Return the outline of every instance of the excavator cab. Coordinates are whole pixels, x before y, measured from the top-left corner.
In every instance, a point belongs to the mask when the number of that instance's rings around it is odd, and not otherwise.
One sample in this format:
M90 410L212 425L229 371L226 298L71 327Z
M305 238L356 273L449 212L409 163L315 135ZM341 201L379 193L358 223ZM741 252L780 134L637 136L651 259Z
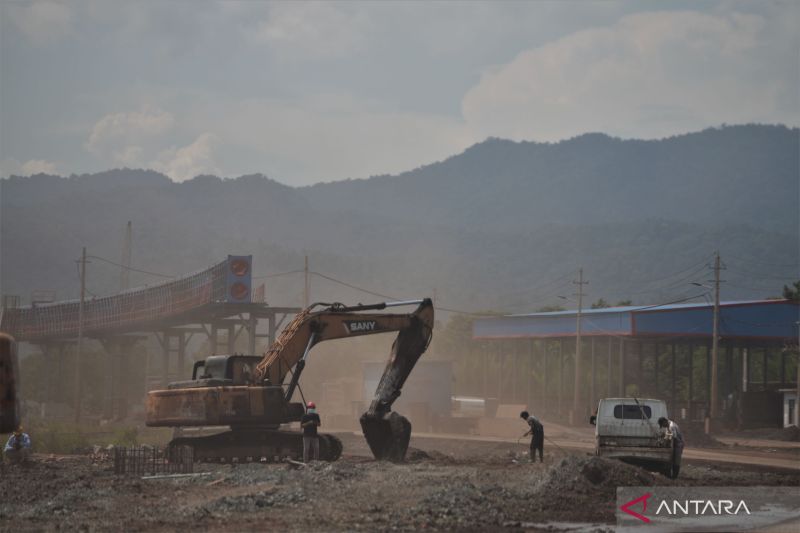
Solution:
M235 355L216 355L210 356L203 360L195 362L192 373L192 380L173 382L168 385L168 389L176 389L196 387L229 386L250 385L254 383L256 366L263 359L259 356L254 356L234 354Z

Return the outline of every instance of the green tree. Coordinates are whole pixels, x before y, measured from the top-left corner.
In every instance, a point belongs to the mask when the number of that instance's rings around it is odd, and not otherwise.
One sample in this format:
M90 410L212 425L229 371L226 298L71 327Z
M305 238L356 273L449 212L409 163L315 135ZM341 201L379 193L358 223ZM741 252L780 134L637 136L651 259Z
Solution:
M595 309L608 308L612 306L602 298L600 298L595 302L591 304L591 309Z
M793 301L800 301L800 281L798 281L789 286L785 285L783 287L783 298Z

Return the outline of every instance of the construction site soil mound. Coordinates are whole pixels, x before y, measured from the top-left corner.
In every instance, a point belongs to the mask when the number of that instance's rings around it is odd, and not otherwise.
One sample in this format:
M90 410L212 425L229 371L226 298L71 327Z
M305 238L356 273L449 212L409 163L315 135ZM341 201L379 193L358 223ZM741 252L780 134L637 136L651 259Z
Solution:
M441 464L455 464L459 461L454 457L435 450L426 451L415 448L409 448L406 455L406 462L412 463L416 463L425 461L434 462Z
M240 531L328 531L494 530L565 531L565 521L587 530L612 530L616 486L664 485L800 485L797 471L779 471L762 467L716 463L684 464L680 478L674 482L656 473L618 462L552 447L545 448L545 463L530 463L525 452L528 445L449 438L413 438L408 462L400 464L373 461L361 436L342 436L347 452L338 462L215 464L197 463L193 475L150 479L114 475L112 460L103 454L75 456L36 456L29 466L4 466L0 486L0 529L11 531L74 530L97 531L173 531L177 530Z
M683 435L686 446L697 448L727 448L728 445L716 439L714 436L707 434L703 431L695 431L697 432L685 433Z
M763 438L770 440L775 440L791 442L800 442L800 427L792 425L787 427L775 430L769 433Z
M584 520L597 521L606 521L613 515L616 486L633 486L670 485L672 481L661 476L622 462L598 457L569 456L547 469L542 480L535 487L531 501L535 503L537 510L552 518L568 521L574 514L576 509L582 509L581 514Z

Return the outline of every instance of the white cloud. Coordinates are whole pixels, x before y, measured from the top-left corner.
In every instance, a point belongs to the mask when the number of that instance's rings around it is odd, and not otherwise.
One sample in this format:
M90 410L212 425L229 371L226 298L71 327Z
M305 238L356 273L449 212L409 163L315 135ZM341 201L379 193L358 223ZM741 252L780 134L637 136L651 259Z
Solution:
M85 144L85 148L92 154L101 158L109 158L113 163L129 166L140 164L143 151L141 144L152 142L160 137L171 129L175 122L172 114L159 109L146 107L139 111L108 114L95 123L88 139Z
M488 136L533 140L558 140L588 131L602 131L626 137L655 137L695 130L725 122L798 122L798 3L711 2L687 12L640 12L653 6L624 2L513 2L509 3L219 2L196 6L193 1L112 3L91 0L66 4L50 2L0 4L5 26L25 27L31 37L71 35L42 54L25 37L8 40L10 60L3 64L10 105L4 126L19 133L3 149L19 161L57 157L62 171L80 172L118 166L159 168L177 180L220 167L227 176L260 171L292 184L398 172L445 158ZM62 65L85 84L61 84ZM66 141L86 148L61 154Z
M24 3L6 3L5 7L8 11L9 18L14 24L29 40L38 45L50 44L69 34L73 33L73 17L71 9L67 4L59 2L41 1Z
M47 174L56 175L58 166L54 163L49 161L38 159L33 159L22 163L12 158L6 158L0 165L0 177L7 177L12 175L29 176L42 173Z
M195 141L185 147L168 149L161 152L157 160L149 166L154 169L165 174L175 181L184 181L201 174L208 174L221 175L220 169L215 165L213 158L214 145L219 141L216 136L207 132L197 137Z
M224 114L214 125L229 145L247 148L248 152L258 154L261 166L257 168L237 168L235 172L264 172L276 179L296 185L347 178L360 178L378 174L403 172L419 165L442 159L464 149L477 139L467 136L462 121L442 115L388 111L380 107L342 95L320 95L311 99L289 102L280 100L254 99L226 104Z
M366 11L357 5L349 5L341 3L313 1L314 2L282 2L271 4L267 18L250 34L253 41L270 44L279 54L291 57L324 58L342 56L352 51L362 44L369 27L369 18Z
M163 173L176 181L184 181L202 173L222 174L213 159L214 146L219 142L214 134L207 132L197 135L194 141L185 146L174 146L164 149L177 136L191 135L191 129L181 128L183 132L176 132L176 119L172 113L156 108L144 107L139 111L112 113L103 117L95 123L84 147L103 162L119 166L151 168Z
M21 168L23 175L31 175L43 173L48 174L56 174L57 170L57 166L55 163L44 160L29 160L23 164Z
M659 137L727 122L798 122L800 112L796 105L785 106L786 95L797 93L796 67L776 60L775 54L786 53L770 45L772 27L763 16L738 14L705 14L694 12L657 12L627 16L611 27L582 30L538 48L523 52L507 64L486 72L478 84L465 95L462 104L463 116L476 135L555 141L588 131L600 131L623 136Z

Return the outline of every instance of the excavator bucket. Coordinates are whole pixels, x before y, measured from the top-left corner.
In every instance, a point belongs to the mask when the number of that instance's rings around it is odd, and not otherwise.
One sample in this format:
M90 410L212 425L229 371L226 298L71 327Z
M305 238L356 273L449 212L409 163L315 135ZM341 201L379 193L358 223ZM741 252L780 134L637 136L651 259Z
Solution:
M386 460L394 462L402 462L405 458L411 436L411 423L404 417L395 412L391 412L386 415L380 416L370 416L367 412L361 416L360 421L363 433L375 458L379 460Z
M379 383L369 409L361 416L360 421L363 433L372 452L376 459L402 462L405 458L411 436L411 424L406 418L391 410L391 406L398 397L405 382L420 356L425 352L431 339L433 324L433 307L430 299L425 299L412 316L410 326L400 331L393 344L390 357Z

